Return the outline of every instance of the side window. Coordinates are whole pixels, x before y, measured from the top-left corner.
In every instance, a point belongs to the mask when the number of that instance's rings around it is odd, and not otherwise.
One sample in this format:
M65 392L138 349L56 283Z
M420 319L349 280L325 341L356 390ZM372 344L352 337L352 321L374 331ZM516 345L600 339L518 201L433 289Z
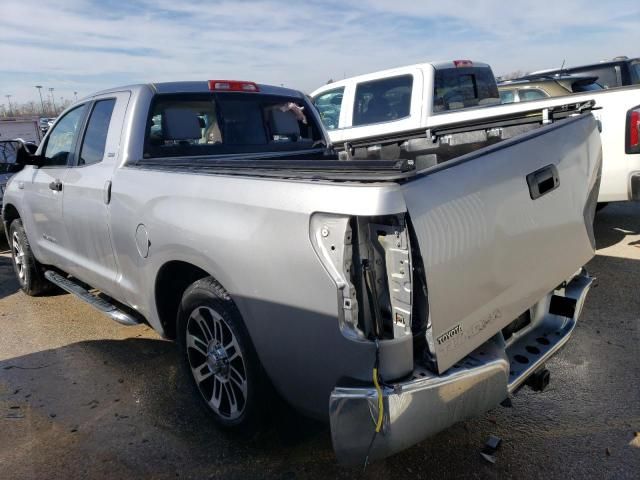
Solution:
M500 94L501 103L505 104L512 103L516 100L515 99L514 90L502 90L498 93Z
M521 102L526 101L531 101L546 98L549 96L543 91L538 89L531 88L529 89L523 89L519 90L519 98Z
M360 83L356 87L352 126L356 126L388 121L404 118L410 116L410 110L413 79L412 75L401 76Z
M322 122L327 130L336 130L339 126L339 121L343 97L344 95L344 87L340 87L323 93L317 96L313 101L320 115Z
M44 153L45 158L44 166L62 166L67 165L69 155L72 150L76 133L77 133L80 123L85 113L86 105L82 105L65 114L55 126L49 135Z
M115 99L99 100L95 103L88 122L79 156L78 165L88 165L100 162L102 161L104 154L108 130L112 114L115 104Z

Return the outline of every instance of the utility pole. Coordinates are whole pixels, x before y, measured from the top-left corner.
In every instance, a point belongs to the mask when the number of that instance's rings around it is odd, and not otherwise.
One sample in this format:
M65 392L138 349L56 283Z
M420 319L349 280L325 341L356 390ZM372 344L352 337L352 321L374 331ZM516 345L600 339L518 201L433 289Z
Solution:
M53 112L54 116L56 116L56 110L54 94L54 89L55 88L51 87L47 90L49 90L51 97Z
M45 113L45 109L43 100L41 92L41 89L44 87L41 85L36 85L35 88L37 88L39 93L39 96L41 101L42 115L46 114Z
M13 96L9 94L8 94L4 96L7 98L8 104L8 108L9 116L13 116L12 113L12 108L10 98Z

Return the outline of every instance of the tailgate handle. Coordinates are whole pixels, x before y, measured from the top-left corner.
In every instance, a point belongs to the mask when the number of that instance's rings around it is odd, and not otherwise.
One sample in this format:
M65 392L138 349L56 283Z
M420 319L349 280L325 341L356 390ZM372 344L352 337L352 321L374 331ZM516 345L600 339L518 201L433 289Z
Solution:
M551 164L527 175L526 179L529 189L531 199L534 200L556 189L560 184L558 171L555 165Z

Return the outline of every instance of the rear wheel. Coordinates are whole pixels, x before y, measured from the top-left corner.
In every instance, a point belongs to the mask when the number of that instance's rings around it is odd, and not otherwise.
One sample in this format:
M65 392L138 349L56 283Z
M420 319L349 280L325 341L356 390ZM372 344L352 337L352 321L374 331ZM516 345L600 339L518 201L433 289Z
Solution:
M178 340L185 366L197 394L216 423L222 427L241 431L245 433L256 433L262 425L264 406L267 401L267 393L266 382L255 352L239 312L226 291L213 278L209 277L197 281L186 290L182 299L178 321Z
M9 231L9 246L12 256L14 269L22 290L28 295L33 296L38 296L52 289L52 285L45 279L43 269L41 265L35 258L32 251L24 228L20 219L16 219L11 223Z

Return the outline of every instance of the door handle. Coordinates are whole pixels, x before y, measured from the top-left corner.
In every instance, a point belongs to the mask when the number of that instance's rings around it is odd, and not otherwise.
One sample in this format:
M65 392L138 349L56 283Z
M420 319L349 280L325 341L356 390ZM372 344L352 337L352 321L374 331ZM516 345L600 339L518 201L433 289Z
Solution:
M62 191L62 182L59 180L57 179L49 183L49 188L54 191Z
M107 180L104 185L103 194L103 199L104 203L108 205L110 202L111 198L111 194L112 182L109 180Z
M551 164L527 175L526 179L529 189L531 199L534 200L554 190L559 187L560 181L558 171L555 165Z

